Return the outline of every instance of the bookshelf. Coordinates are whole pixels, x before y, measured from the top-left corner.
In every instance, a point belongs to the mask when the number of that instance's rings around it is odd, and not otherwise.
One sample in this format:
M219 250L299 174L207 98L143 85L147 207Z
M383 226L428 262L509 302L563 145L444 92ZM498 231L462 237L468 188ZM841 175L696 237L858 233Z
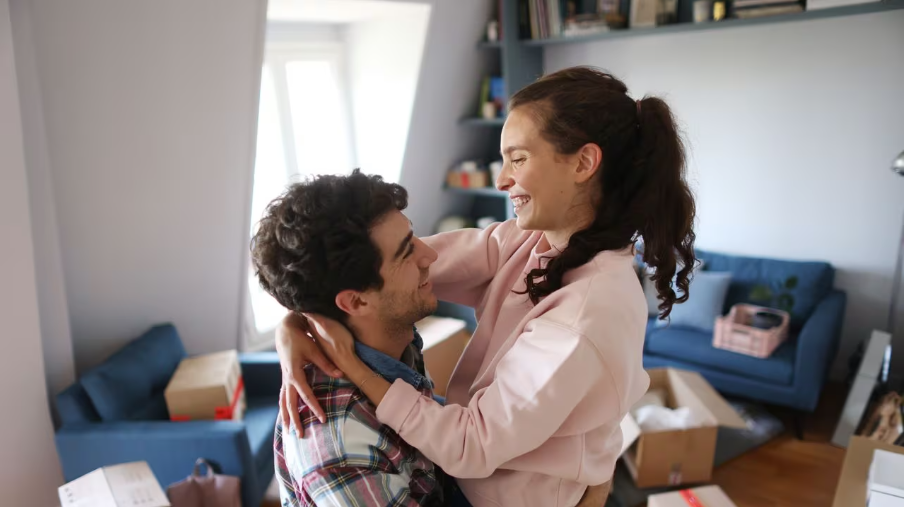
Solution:
M727 29L757 25L763 25L856 15L904 9L904 0L887 0L879 2L821 9L796 13L746 19L728 19L703 23L686 22L648 28L614 30L598 34L568 38L562 37L543 39L526 39L521 41L524 45L532 47L540 47L563 44L571 44L636 37L645 37L669 34Z

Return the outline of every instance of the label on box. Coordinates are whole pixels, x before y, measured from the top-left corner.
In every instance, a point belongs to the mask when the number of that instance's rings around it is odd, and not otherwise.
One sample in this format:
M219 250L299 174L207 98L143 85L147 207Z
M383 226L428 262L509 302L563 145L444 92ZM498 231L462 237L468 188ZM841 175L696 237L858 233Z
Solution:
M669 475L669 485L678 485L682 483L681 463L673 463Z

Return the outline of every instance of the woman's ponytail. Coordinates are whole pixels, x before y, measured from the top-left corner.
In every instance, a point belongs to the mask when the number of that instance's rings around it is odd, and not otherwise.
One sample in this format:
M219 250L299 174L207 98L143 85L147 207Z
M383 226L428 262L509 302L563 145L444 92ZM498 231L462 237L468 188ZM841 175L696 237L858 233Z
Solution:
M645 264L656 269L651 278L659 294L661 318L665 319L669 315L673 304L686 301L688 297L689 279L696 262L694 250L695 233L693 229L695 214L695 200L685 180L685 151L672 114L666 103L659 98L649 97L638 102L638 141L635 153L636 170L646 175L634 209L628 211L643 214L638 233L643 241L642 257ZM679 298L673 288L673 284L681 294Z

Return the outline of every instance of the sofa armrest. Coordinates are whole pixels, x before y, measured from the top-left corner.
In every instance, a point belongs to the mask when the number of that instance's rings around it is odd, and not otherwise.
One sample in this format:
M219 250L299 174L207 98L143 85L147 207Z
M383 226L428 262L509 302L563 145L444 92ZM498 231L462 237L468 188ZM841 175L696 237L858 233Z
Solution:
M817 306L802 328L798 338L797 356L795 363L794 385L802 405L810 411L814 410L830 367L838 348L846 304L846 293L833 289Z
M223 474L241 477L243 505L250 505L259 500L254 498L259 488L245 425L241 422L223 421L203 421L181 422L155 421L147 422L82 423L64 426L55 434L56 445L66 481L70 481L103 466L146 460L163 488L190 475L196 460L202 457L219 465Z
M282 385L282 375L277 352L267 352L245 353L238 355L245 384L247 397L274 397L278 395Z

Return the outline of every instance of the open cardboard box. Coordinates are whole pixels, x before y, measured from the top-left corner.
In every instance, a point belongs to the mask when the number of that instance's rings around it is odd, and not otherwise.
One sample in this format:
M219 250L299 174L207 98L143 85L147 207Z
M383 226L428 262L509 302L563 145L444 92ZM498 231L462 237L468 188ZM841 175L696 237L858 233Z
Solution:
M643 488L702 483L711 481L718 427L723 426L733 428L747 429L746 423L699 373L668 368L647 370L651 380L650 389L663 389L667 394L666 405L671 408L689 407L697 417L705 422L700 426L687 429L643 433L629 412L621 424L623 435L622 457L637 486Z
M842 468L837 484L833 507L861 507L866 506L867 496L867 486L870 468L875 450L879 449L898 454L904 454L904 448L864 437L854 435L849 441Z

